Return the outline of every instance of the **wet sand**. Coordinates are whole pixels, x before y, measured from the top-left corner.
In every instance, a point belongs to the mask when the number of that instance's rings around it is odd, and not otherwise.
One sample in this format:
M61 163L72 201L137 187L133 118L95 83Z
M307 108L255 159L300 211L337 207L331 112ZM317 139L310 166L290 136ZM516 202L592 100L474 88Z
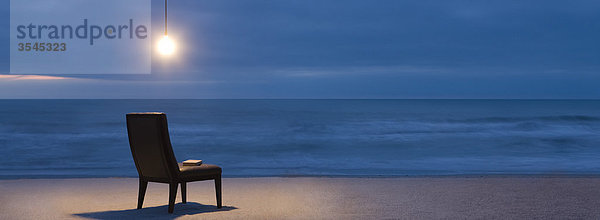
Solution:
M500 176L466 177L450 177L355 178L300 177L294 178L223 178L223 209L216 209L213 181L188 183L188 204L182 204L179 193L173 214L167 214L168 188L166 184L149 183L143 210L136 210L138 183L136 178L52 179L0 180L0 219L136 219L296 219L526 219L600 219L600 178L594 176L586 177L564 176Z

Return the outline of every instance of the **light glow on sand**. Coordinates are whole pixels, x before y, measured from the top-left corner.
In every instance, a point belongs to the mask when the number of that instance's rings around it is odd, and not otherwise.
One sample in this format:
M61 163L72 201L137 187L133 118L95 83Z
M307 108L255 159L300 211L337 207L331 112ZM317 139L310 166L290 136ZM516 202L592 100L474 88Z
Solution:
M175 51L176 47L175 43L169 36L165 35L158 43L158 52L163 55L167 56L172 55Z

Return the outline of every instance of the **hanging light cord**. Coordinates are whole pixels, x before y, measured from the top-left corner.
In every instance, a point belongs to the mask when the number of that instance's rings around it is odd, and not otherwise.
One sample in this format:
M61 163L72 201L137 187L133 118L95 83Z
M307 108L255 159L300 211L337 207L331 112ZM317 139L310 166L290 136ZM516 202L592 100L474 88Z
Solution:
M166 37L168 35L167 28L167 0L165 0L165 24L164 33Z

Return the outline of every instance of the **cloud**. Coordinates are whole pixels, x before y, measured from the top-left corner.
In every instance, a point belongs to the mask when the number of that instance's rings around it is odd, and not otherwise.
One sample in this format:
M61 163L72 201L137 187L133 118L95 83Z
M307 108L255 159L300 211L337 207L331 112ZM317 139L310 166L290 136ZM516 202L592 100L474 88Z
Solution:
M449 70L437 67L407 66L351 66L349 67L319 68L294 68L282 69L273 71L274 75L293 77L324 77L347 76L365 75L367 76L376 77L380 75L404 75L419 74L423 75L438 74L450 71Z
M61 80L68 79L70 78L64 77L55 76L37 75L0 75L0 81L17 81L38 80Z

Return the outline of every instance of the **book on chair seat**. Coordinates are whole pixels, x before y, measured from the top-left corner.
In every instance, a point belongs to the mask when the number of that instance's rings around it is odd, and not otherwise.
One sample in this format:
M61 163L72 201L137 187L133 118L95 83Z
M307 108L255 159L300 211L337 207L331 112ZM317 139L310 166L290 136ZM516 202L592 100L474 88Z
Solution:
M198 166L202 164L202 160L185 160L187 161L183 161L183 165L186 166Z

